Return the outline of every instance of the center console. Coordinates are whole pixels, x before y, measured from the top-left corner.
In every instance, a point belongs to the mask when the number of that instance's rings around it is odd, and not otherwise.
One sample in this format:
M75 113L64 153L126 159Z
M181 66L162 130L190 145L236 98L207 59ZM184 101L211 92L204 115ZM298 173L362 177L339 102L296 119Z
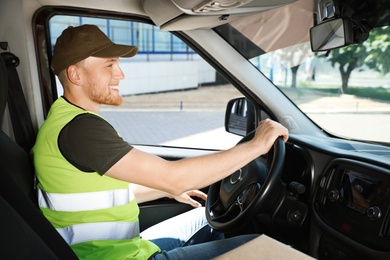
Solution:
M360 162L346 159L335 159L329 166L322 177L319 189L317 190L314 207L317 215L328 227L337 232L346 236L350 239L369 247L374 250L383 251L390 251L390 212L387 211L390 207L390 174L388 170L383 168ZM337 243L328 238L322 237L322 246L327 245L337 248Z

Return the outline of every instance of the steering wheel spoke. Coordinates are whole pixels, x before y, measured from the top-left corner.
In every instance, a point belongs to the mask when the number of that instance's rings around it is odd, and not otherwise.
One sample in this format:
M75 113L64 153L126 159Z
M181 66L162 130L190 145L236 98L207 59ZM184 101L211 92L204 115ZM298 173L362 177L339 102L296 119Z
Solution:
M210 216L213 220L217 221L224 217L224 216L226 213L222 204L220 200L221 199L218 199L207 209Z
M237 197L237 200L231 205L226 210L221 203L214 204L212 207L214 206L209 212L210 216L214 221L221 222L227 221L233 219L242 213L242 206L239 202Z
M261 185L260 183L254 183L250 185L237 197L237 202L240 206L242 212L243 211L248 207L255 197L258 192L260 191Z

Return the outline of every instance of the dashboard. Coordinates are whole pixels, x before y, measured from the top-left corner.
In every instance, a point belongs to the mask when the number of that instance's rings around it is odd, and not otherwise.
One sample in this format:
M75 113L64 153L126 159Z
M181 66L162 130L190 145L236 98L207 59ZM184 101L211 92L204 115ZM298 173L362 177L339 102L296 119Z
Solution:
M329 165L322 177L319 184L314 203L314 210L320 220L322 221L335 231L340 233L353 240L374 250L383 251L390 251L390 197L389 193L390 189L390 176L388 170L374 165L354 160L346 159L335 159ZM330 248L322 248L321 252L334 251L338 251L343 249L328 247ZM329 238L324 237L321 244L324 245ZM348 250L342 254L350 255Z
M390 259L390 161L386 153L390 151L386 147L368 144L356 143L352 141L320 140L315 141L292 137L290 140L295 148L287 150L301 156L294 155L293 160L287 161L285 166L290 168L305 161L305 171L302 166L293 174L296 181L304 184L310 192L303 197L296 196L296 200L310 205L311 208L307 214L309 228L310 254L316 256L320 259ZM297 161L296 157L301 157L301 161ZM284 175L292 175L288 171ZM306 174L302 174L303 169ZM357 145L361 146L356 149Z
M390 149L387 147L337 139L329 139L291 135L286 145L286 154L283 171L282 180L285 189L284 196L271 212L271 216L267 214L258 214L255 221L249 223L255 226L258 232L266 234L301 251L320 259L390 259ZM160 147L139 147L145 150L159 149L158 155L168 159L179 159L179 155L173 154L171 149ZM185 150L189 156L196 156L192 150ZM197 151L202 154L206 151Z

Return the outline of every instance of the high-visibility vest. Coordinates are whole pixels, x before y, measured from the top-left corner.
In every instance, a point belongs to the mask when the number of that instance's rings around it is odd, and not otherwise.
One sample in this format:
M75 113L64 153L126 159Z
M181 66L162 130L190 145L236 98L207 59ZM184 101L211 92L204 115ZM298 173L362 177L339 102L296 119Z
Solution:
M70 103L63 98L59 98L53 104L45 121L39 131L36 142L32 150L34 165L38 181L38 190L39 206L42 212L76 253L80 259L146 259L160 250L156 245L149 241L141 239L139 235L139 225L138 221L139 209L129 183L115 179L105 175L101 176L96 172L83 172L76 168L63 157L58 146L58 140L59 134L63 127L78 115L85 113L95 113L84 110Z

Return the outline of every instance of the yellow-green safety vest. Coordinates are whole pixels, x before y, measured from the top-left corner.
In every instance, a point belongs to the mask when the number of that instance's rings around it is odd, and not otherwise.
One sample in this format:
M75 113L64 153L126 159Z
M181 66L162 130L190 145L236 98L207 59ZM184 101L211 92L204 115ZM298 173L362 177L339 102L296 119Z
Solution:
M96 113L90 112L71 104L63 98L59 98L52 104L47 118L40 129L32 153L36 175L38 180L38 193L39 207L45 216L52 224L71 247L80 259L147 259L152 255L160 250L158 246L149 241L141 239L139 235L139 224L138 219L139 209L129 183L115 179L105 175L101 176L96 172L85 172L81 171L68 162L62 155L58 146L58 139L60 132L67 123L80 114L89 113L96 115Z

